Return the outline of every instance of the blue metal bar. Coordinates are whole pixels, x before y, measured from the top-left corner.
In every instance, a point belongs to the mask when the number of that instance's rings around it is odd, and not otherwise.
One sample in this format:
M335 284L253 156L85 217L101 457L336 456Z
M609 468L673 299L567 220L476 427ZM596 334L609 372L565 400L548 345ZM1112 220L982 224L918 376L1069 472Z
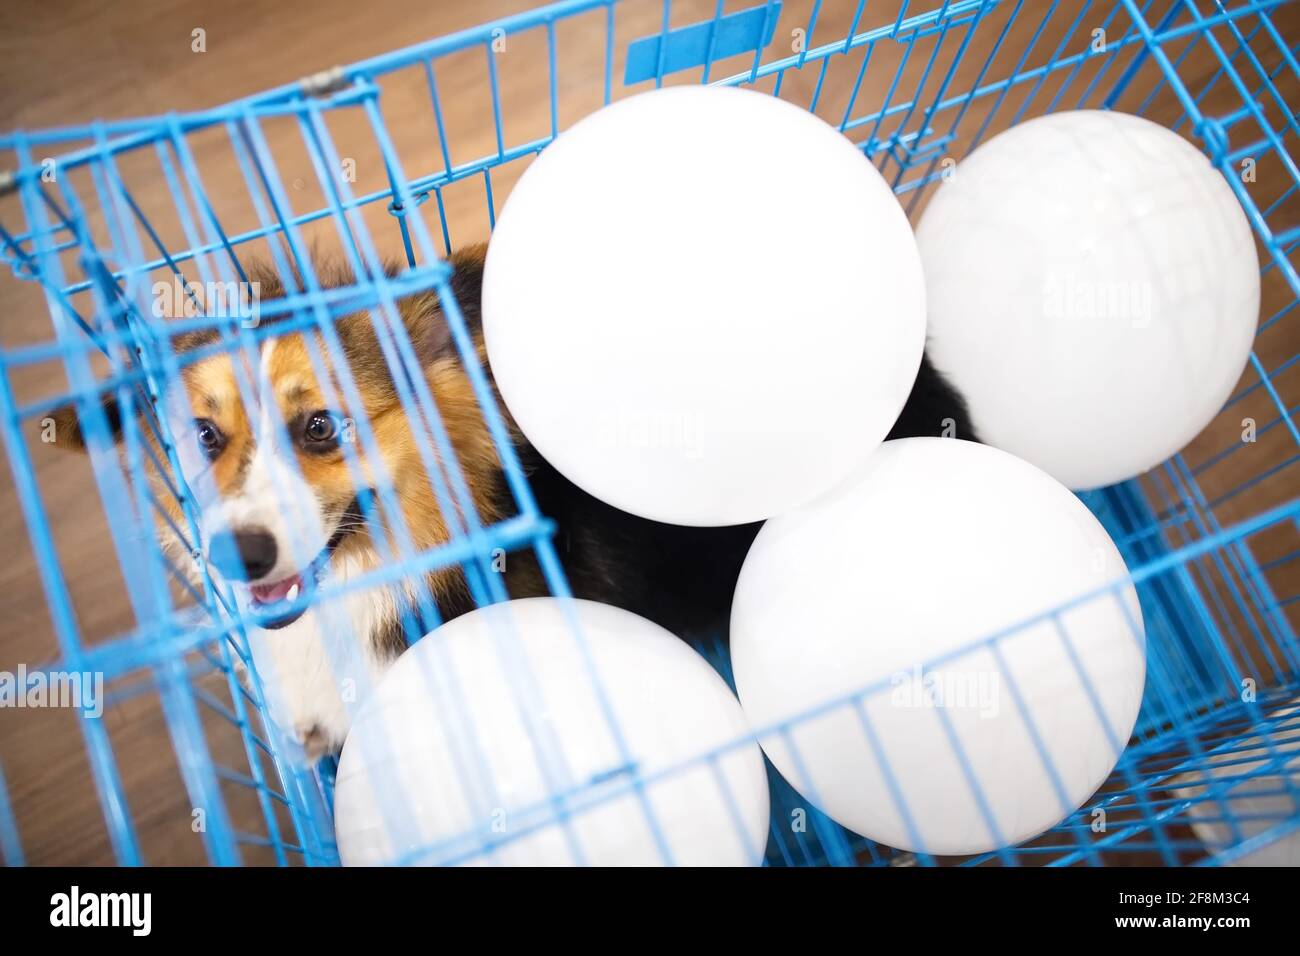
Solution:
M188 369L215 356L236 356L236 385L245 408L254 408L266 386L257 359L269 341L298 334L329 403L360 408L360 394L334 326L342 316L368 311L397 401L412 422L418 459L447 523L448 540L430 546L408 525L386 464L359 503L381 564L317 598L323 616L368 588L411 588L402 623L408 642L422 637L416 620L441 620L430 573L456 570L478 606L508 598L489 555L532 549L551 594L570 597L548 521L541 515L443 261L455 246L445 188L477 190L493 228L506 164L536 156L562 132L557 27L589 14L596 51L586 83L609 103L632 84L700 67L700 82L753 86L771 76L780 97L792 71L804 71L813 112L833 98L836 122L889 177L910 210L919 207L946 153L976 148L1017 93L1012 123L1074 104L1172 111L1224 174L1268 254L1262 277L1291 288L1259 327L1260 336L1300 316L1299 229L1287 218L1300 178L1291 140L1300 135L1297 48L1272 19L1283 0L1118 0L1101 11L1086 0L1061 24L1059 0L938 0L880 15L863 0L840 2L840 33L813 44L828 19L822 0L813 0L799 47L763 62L785 8L775 0L730 13L716 0L709 19L674 29L671 0L648 11L659 29L626 45L622 88L615 89L615 0L566 0L343 67L327 92L296 82L210 110L0 136L19 164L12 178L24 222L0 229L0 253L18 281L34 281L50 313L49 337L0 349L0 429L49 608L60 666L119 678L109 702L158 693L190 801L218 812L201 838L213 862L236 862L244 845L268 849L277 863L335 864L331 768L305 769L265 712L271 676L259 673L245 611L207 572L195 501L161 405ZM1284 487L1300 458L1299 403L1290 379L1300 356L1279 357L1272 338L1249 358L1255 377L1224 406L1259 418L1255 435L1294 449L1255 465L1236 442L1190 464L1179 455L1140 480L1081 497L1111 532L1131 574L1076 600L990 634L927 665L990 649L1065 819L1047 841L983 853L969 862L1103 865L1119 853L1156 852L1164 862L1231 861L1300 825L1292 706L1300 689L1300 642L1289 614L1300 594L1274 591L1300 552L1300 499ZM22 426L71 401L82 411L96 482L136 621L127 632L84 645ZM749 839L719 758L752 740L744 737L653 775L636 770L571 608L570 625L626 771L595 785L574 778L561 742L539 717L538 691L506 632L493 635L548 789L509 838L558 823L574 861L584 861L573 827L579 815L621 795L637 799L665 863L674 861L651 789L689 766L708 768L738 839ZM879 681L755 732L781 741L793 756L795 789L774 778L767 848L743 846L748 858L784 865L900 865L913 858L848 832L822 813L797 744L802 723L851 706L919 863L930 864L925 829L886 759L887 742L868 718L867 701L888 689ZM1003 637L1051 621L1118 762L1103 790L1073 811L1050 751L1000 650ZM494 522L480 514L398 309L408 295L434 295L497 455L517 516ZM1131 585L1142 603L1148 665L1143 710L1129 742L1109 725L1063 614L1090 600L1119 600ZM200 283L248 281L243 258L264 242L286 295L264 305L259 328L235 328L227 315L195 314L164 321L151 314L148 281L154 272ZM486 54L493 142L487 154L458 163L442 108L453 52L476 56ZM516 82L493 42L529 33L545 43L547 132L522 143L509 135L501 91ZM435 663L428 673L466 795L485 807L502 802L464 693ZM379 108L380 80L404 70L426 89L437 138L408 174ZM101 721L79 721L113 850L124 864L142 861L116 760ZM200 178L191 136L222 128L256 214L252 228L230 231ZM327 117L349 113L365 120L359 134L379 147L387 187L358 194L335 174L340 160ZM296 127L324 196L321 208L293 212L264 122ZM157 157L151 174L173 197L175 224L156 214L118 168L126 153ZM308 227L331 229L352 275L344 288L325 289L307 244ZM1001 843L996 815L946 713L938 713L955 764L992 840ZM365 214L377 202L391 211L408 269L388 276ZM205 743L203 717L235 727L248 767L216 765ZM412 854L494 858L501 837L476 830ZM53 394L19 395L8 373L53 361L69 374ZM363 414L343 459L354 484L380 452L373 424ZM259 834L224 817L221 786L254 792L266 829ZM1261 198L1240 180L1238 162L1267 155L1283 181ZM24 856L0 779L0 850L9 864ZM120 461L111 449L101 398L115 397L125 412ZM1243 788L1296 804L1296 812L1248 811L1235 799ZM194 569L150 543L153 524L199 556ZM48 190L32 155L60 148L58 186ZM1194 818L1226 834L1203 843L1175 826ZM214 331L214 341L177 355L176 334ZM1118 35L1096 52L1079 31L1094 24ZM713 81L718 61L745 57L740 73ZM229 702L195 682L203 676L226 681ZM292 463L283 422L268 439ZM1212 72L1189 74L1193 54L1211 58ZM1259 684L1254 703L1241 699L1246 678ZM1108 828L1093 833L1092 812L1106 812ZM714 665L729 679L725 652L713 651ZM867 87L886 58L896 69ZM988 54L971 64L977 36ZM70 171L85 171L85 196ZM297 835L282 833L282 808Z

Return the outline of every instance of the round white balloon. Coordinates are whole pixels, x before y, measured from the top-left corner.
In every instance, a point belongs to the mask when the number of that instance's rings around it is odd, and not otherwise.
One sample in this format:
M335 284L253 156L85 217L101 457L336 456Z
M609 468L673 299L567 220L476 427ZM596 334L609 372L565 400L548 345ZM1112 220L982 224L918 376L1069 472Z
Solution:
M535 598L484 607L443 625L405 652L360 710L343 749L335 788L336 838L345 865L408 864L597 865L746 865L761 862L769 819L768 788L761 753L729 688L704 659L667 631L629 612L593 602ZM721 747L713 761L699 759Z
M1027 459L1074 489L1090 489L1130 478L1179 451L1205 427L1228 399L1247 362L1259 314L1259 268L1250 226L1230 186L1199 150L1172 132L1143 118L1115 112L1079 111L1052 114L1016 125L973 151L935 193L916 230L927 282L931 358L965 395L981 439Z
M768 521L744 564L733 604L731 638L734 675L741 702L773 764L803 795L843 825L885 845L940 854L973 854L1027 839L1054 825L1091 795L1111 771L1135 724L1145 678L1145 640L1136 595L1128 584L1060 612L1060 630L1050 617L1008 629L1123 577L1127 570L1114 544L1084 505L1048 475L1000 450L956 439L920 438L885 442L857 482L797 512ZM766 729L812 712L789 724L789 737Z
M662 521L703 527L764 519L810 500L850 474L886 435L911 391L924 345L924 284L914 238L901 207L882 177L846 137L805 110L767 95L728 88L678 87L639 95L605 107L564 132L524 173L501 212L488 251L483 291L483 321L488 354L502 396L524 434L557 469L586 491L625 511Z

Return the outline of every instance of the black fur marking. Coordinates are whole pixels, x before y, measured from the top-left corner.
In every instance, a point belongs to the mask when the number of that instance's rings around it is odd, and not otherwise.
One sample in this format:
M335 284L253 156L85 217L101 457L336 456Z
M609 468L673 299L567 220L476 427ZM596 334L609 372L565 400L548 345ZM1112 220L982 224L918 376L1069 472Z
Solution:
M519 448L542 512L558 523L557 550L575 596L623 607L653 621L686 640L726 637L732 596L748 549L762 526L761 522L725 527L689 527L666 524L629 515L587 494L554 469L530 446ZM977 440L964 399L924 357L912 392L888 439L942 435Z
M886 440L909 437L948 437L979 442L965 399L946 378L930 361L928 355L924 355L910 396Z

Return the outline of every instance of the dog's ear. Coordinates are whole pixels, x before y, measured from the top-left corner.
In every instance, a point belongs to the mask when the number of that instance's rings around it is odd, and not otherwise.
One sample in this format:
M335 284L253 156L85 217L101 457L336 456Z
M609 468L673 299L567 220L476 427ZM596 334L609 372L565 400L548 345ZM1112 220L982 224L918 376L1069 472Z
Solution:
M476 338L481 334L481 300L487 245L483 243L463 248L452 254L448 260L455 270L450 281L450 287L472 336Z
M54 410L42 422L42 427L53 426L53 444L64 449L84 451L87 447L86 436L81 417L75 403L70 403ZM122 434L122 425L121 412L116 394L110 392L101 396L100 405L114 442L120 442Z
M85 430L77 403L69 403L52 411L42 422L43 429L52 426L54 430L53 443L64 448L84 451L87 447ZM99 403L114 442L118 443L122 440L123 422L117 389L110 388L101 393ZM218 335L213 329L199 329L178 334L172 337L172 347L177 355L218 340ZM137 416L148 407L149 400L145 393L137 387L134 396L134 409Z
M458 358L457 352L446 317L444 304L436 293L431 290L409 297L400 304L403 321L422 365L426 366L439 358ZM448 284L471 337L476 344L481 341L481 292L486 245L481 244L468 247L453 253L448 260L455 270Z
M436 359L454 354L454 348L448 327L440 309L438 297L431 291L425 291L408 297L398 302L398 308L401 319L421 367L427 367Z
M267 300L285 297L285 286L272 260L252 259L246 263L245 271L249 282L255 289L260 300ZM300 272L295 264L291 266L296 289L302 289L304 285Z

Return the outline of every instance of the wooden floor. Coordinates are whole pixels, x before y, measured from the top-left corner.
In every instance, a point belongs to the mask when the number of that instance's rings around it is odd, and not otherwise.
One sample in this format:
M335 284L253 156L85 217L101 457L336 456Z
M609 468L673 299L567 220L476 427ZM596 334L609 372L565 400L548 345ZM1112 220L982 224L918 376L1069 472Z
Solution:
M204 109L327 69L530 8L532 0L278 0L109 0L54 3L10 0L0 10L0 130L46 127ZM112 861L111 847L90 780L77 720L67 712L0 710L0 753L28 859L32 863L99 863ZM90 470L82 460L39 442L34 429L26 438L59 560L84 640L92 646L130 630L134 623ZM146 860L155 863L201 862L203 854L156 695L145 690L113 708L105 718ZM60 654L26 527L7 465L0 480L0 541L8 552L0 566L0 670L52 662ZM934 42L920 40L910 57L904 43L880 42L855 102L848 95L864 59L862 49L830 60L815 111L832 122L869 113L889 97L896 72L904 77L890 102L905 102L921 83ZM1006 76L1022 54L1028 67L1045 62L1084 3L1067 0L1033 48L1035 2L1000 40L1009 2L990 12L949 81L951 93ZM435 65L453 165L496 153L487 56L482 48L446 56ZM495 57L504 114L502 139L507 147L548 135L551 119L544 33L507 38ZM605 66L604 11L594 11L557 27L559 126L565 127L600 104ZM422 73L409 71L382 81L382 115L408 176L437 172L445 162ZM208 197L229 231L252 228L258 221L228 142L220 128L188 137ZM172 250L190 246L155 152L143 150L119 157L121 177ZM323 196L298 126L288 117L264 122L266 139L297 212L320 208ZM50 317L38 287L0 274L0 342L9 348L50 339ZM327 117L327 128L342 157L355 160L358 193L386 188L384 170L364 115L355 109ZM476 175L444 190L445 212L452 246L485 240L491 228L484 179ZM664 10L659 0L628 0L617 8L613 95L630 95L619 81L628 41L658 31ZM1205 481L1226 489L1295 452L1279 428L1253 449L1212 470ZM1226 524L1294 497L1300 482L1293 467L1268 479L1218 514ZM1117 105L1134 111L1154 92L1147 116L1170 124L1181 108L1150 65ZM1011 90L989 129L992 135L1024 104L1029 117L1044 110L1066 75L1058 71L1036 89L1027 84ZM1300 323L1293 317L1261 335L1256 353L1268 369L1300 351ZM46 363L14 372L13 386L21 402L35 401L65 387L60 368ZM1221 449L1242 428L1236 414L1218 420L1187 452L1193 464ZM1275 156L1261 156L1253 194L1266 207L1291 184ZM821 13L813 44L848 34L855 3L829 1ZM223 764L248 769L237 737L215 718L208 723L210 747ZM794 46L812 0L787 1L772 49ZM393 219L376 203L365 220L384 254L400 255L400 238ZM1190 89L1201 90L1219 65L1203 44L1181 65ZM782 96L808 106L819 87L819 69L811 68L785 78ZM226 788L232 815L244 829L262 832L257 806L241 787ZM1265 276L1263 317L1274 315L1293 299L1276 269ZM956 157L996 98L977 100L947 151ZM928 104L966 30L955 27L926 83ZM673 3L674 27L711 17L714 0ZM516 162L492 174L493 202L498 209L526 163ZM1225 82L1201 103L1210 114L1230 113L1242 104ZM870 3L858 31L893 24L898 3ZM0 224L17 232L24 221L15 197L0 199ZM1298 3L1275 17L1290 43L1300 37ZM1293 199L1276 213L1275 230L1300 224L1300 205ZM1070 106L1104 64L1102 58L1081 65ZM1266 422L1276 416L1262 393L1242 410ZM337 244L338 232L327 220L307 229L321 244ZM733 56L714 71L715 78L749 68L751 58ZM1300 369L1277 383L1294 404L1300 396ZM79 196L95 197L96 183L83 173L72 173ZM1290 74L1281 77L1287 104L1300 104L1300 89ZM209 675L201 685L219 700L230 701L222 680ZM1090 17L1122 35L1124 13L1106 22L1107 5ZM1091 34L1089 19L1066 49L1080 52ZM104 217L88 212L97 242L108 239ZM424 219L441 246L439 219L430 203ZM1267 70L1281 62L1276 50L1256 46ZM268 851L250 846L248 862L271 862ZM1294 536L1268 544L1280 554L1296 547ZM1280 124L1281 104L1263 102L1271 123ZM932 0L910 4L913 13L941 5ZM988 74L979 73L999 41L999 51ZM672 80L698 82L698 70ZM0 170L16 160L0 151ZM882 137L904 117L884 122ZM1104 74L1107 88L1123 67Z

